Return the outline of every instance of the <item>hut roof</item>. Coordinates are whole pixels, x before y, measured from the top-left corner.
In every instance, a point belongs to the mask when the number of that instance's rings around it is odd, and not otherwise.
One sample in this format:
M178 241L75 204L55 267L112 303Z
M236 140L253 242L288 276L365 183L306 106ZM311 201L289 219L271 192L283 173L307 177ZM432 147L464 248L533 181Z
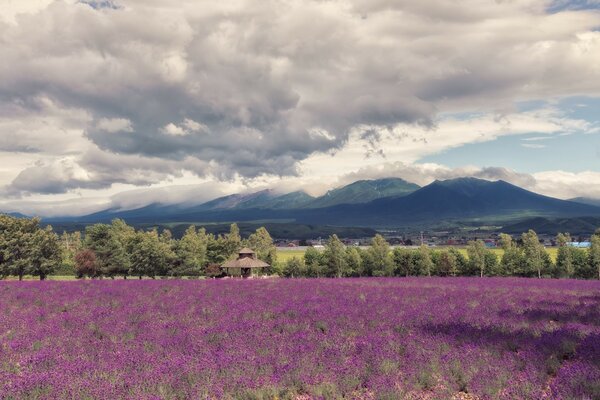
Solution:
M238 259L229 261L223 264L221 268L262 268L269 267L270 265L260 260L251 258L240 258Z
M256 253L252 250L246 247L247 248L243 248L237 253L240 254L254 254Z

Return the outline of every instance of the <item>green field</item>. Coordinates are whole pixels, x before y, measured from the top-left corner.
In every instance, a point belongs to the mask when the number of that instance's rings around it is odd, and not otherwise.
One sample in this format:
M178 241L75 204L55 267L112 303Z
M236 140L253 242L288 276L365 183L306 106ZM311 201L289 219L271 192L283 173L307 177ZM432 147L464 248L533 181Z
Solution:
M277 256L279 262L285 262L289 259L293 257L303 257L305 250L301 249L295 249L291 250L285 249L278 249ZM557 253L558 249L554 247L546 249L550 256L553 261L556 261ZM497 249L490 249L497 255L499 259L503 256L503 249L495 248ZM467 256L467 251L465 247L459 247L458 249L463 255ZM432 250L442 250L447 249L447 247L433 247ZM417 247L413 248L417 250Z

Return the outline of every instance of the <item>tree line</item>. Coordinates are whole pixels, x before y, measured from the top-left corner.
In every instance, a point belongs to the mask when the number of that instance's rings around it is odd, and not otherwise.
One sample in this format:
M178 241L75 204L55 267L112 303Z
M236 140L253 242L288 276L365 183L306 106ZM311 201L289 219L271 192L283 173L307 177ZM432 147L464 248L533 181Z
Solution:
M232 224L228 233L221 235L207 234L205 230L190 226L179 240L174 238L169 230L136 230L118 218L107 224L96 224L86 227L85 232L64 233L59 237L50 227L42 228L38 218L29 219L0 215L0 279L17 275L21 281L25 275L38 276L42 281L51 274L74 275L80 278L150 277L181 276L219 276L221 272L220 265L230 258L235 256L241 247L249 247L255 250L258 258L273 266L277 265L276 250L271 236L264 227L259 228L246 239L242 239L237 224ZM274 269L266 273L275 273Z
M525 232L517 242L509 235L501 234L499 242L503 252L501 258L480 240L469 242L465 254L455 248L436 250L423 245L417 249L397 247L393 249L381 235L375 235L369 247L364 249L346 245L335 235L330 236L323 251L309 247L303 257L294 257L282 263L277 261L277 252L270 234L264 227L259 228L247 238L243 239L236 224L232 224L228 233L221 235L208 234L203 228L189 227L180 239L175 239L169 230L137 230L117 218L109 224L96 224L86 227L85 232L63 233L60 237L49 227L41 227L39 218L29 219L0 215L0 280L12 275L22 279L26 275L38 276L42 281L50 275L75 275L80 278L151 277L213 277L222 275L220 265L237 254L240 247L249 247L256 251L257 257L272 266L264 273L290 277L429 276L504 276L600 279L600 229L593 235L590 249L580 249L569 246L570 236L562 233L557 236L558 250L556 263L552 259L534 231Z
M450 248L438 250L423 245L416 249L398 247L393 250L381 235L376 235L372 241L371 246L365 249L352 246L345 246L335 234L329 238L322 252L309 247L303 257L295 257L287 260L282 269L282 275L289 277L346 277L379 276L499 276L600 279L600 229L592 236L590 249L582 249L569 246L570 238L568 234L558 234L557 241L559 246L556 262L554 262L534 231L523 233L518 243L509 235L501 233L499 242L503 252L501 258L480 240L470 241L466 249L466 255L456 248Z

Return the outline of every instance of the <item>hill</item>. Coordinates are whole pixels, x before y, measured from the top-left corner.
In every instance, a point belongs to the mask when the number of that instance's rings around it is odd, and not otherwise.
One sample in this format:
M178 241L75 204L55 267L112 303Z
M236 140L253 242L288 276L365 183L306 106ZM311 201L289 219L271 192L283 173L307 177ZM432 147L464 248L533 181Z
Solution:
M525 220L503 227L502 232L513 234L518 234L526 231L532 228L537 234L555 235L559 233L569 233L572 235L583 235L585 236L593 234L600 225L600 217L557 218L555 219L540 217Z

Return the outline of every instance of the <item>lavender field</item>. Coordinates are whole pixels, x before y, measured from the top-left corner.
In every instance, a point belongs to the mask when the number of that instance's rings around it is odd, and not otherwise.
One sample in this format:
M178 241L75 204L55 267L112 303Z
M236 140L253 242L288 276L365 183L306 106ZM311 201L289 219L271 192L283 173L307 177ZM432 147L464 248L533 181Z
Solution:
M600 283L591 281L516 279L439 278L425 279L359 279L301 280L121 281L35 282L0 282L0 399L331 399L600 399Z

